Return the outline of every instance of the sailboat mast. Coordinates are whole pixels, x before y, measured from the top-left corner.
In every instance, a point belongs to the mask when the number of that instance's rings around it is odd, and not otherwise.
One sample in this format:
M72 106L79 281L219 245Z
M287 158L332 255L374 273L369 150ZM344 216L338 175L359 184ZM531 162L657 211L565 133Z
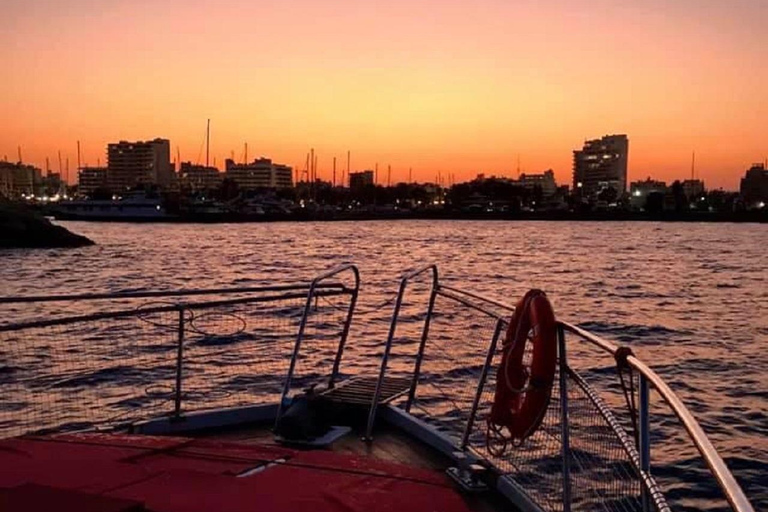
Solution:
M209 165L209 152L210 146L209 148L210 138L210 119L207 120L206 141L206 167L210 166Z
M692 152L691 172L691 180L694 180L695 178L695 152L696 151Z
M314 148L311 148L310 155L309 177L310 183L313 183L315 178L315 163Z
M317 167L318 155L316 154L314 155L313 166L313 181L312 196L313 202L316 202L317 192L316 182L317 180Z
M343 186L346 186L349 179L350 169L350 163L351 153L348 149L347 156L347 162L346 177L343 181Z

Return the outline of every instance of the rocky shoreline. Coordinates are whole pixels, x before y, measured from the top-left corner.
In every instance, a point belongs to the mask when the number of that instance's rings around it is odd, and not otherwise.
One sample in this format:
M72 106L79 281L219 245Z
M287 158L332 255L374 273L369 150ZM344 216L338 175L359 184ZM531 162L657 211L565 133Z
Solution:
M86 237L73 233L63 227L55 225L38 213L21 205L0 201L0 249L7 248L73 248L94 245L94 242Z

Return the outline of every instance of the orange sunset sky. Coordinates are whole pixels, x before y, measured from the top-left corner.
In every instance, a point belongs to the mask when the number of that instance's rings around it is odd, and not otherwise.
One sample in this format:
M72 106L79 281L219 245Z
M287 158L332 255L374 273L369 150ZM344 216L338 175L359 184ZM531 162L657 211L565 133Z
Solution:
M695 149L697 171L710 188L736 189L746 167L768 157L768 2L764 0L529 1L525 0L252 0L1 0L0 155L15 161L19 144L25 160L43 167L47 155L56 170L58 149L70 162L70 182L75 180L76 140L82 143L83 163L104 162L106 142L122 139L170 138L174 157L178 145L182 160L199 160L207 117L212 119L211 151L220 166L233 149L240 160L247 140L250 157L264 155L295 167L313 146L319 155L319 176L330 179L332 156L345 168L346 150L351 149L353 169L393 166L392 180L407 179L409 166L419 180L433 180L438 171L462 181L479 173L515 176L518 154L523 171L538 172L553 167L559 182L570 183L572 152L583 140L609 133L627 133L630 138L630 181L651 176L669 181L690 176L691 154Z

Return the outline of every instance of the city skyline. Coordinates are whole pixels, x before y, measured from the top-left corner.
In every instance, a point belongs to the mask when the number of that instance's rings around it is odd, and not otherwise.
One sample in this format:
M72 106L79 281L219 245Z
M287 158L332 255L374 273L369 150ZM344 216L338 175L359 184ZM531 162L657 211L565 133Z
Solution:
M5 121L0 128L0 155L15 161L19 144L25 161L44 168L46 156L58 171L57 150L69 159L69 183L76 181L76 140L82 141L82 164L105 163L108 141L170 138L172 159L198 162L207 118L212 118L211 158L221 169L233 150L239 162L247 141L251 157L265 156L301 169L310 147L318 154L318 177L331 179L333 156L345 163L347 150L352 150L352 170L392 165L392 181L407 181L410 167L415 181L432 181L438 172L463 181L481 173L516 177L519 156L521 172L539 173L552 167L559 184L571 181L572 154L585 140L623 132L630 136L629 182L650 176L667 182L690 177L691 155L695 150L697 175L712 188L737 189L745 167L765 160L768 148L762 127L768 115L768 72L762 62L768 42L765 7L759 1L659 3L598 2L601 7L587 10L578 2L541 6L525 1L509 5L500 1L393 3L296 1L292 5L230 1L213 8L197 3L161 2L11 1L3 10L8 23L0 31L0 54L10 72L0 86Z
M483 177L515 180L523 176L540 176L544 173L552 173L558 182L558 173L551 168L540 170L531 170L521 167L518 158L517 167L514 171L504 171L500 173L490 173L479 170L458 173L438 170L433 177L414 175L412 167L404 171L407 175L391 177L391 165L387 164L387 176L379 176L374 181L377 185L387 186L399 183L432 183L447 187L457 183L464 183ZM264 154L247 153L247 142L239 156L235 151L217 161L217 156L208 155L204 142L196 160L180 158L180 152L171 156L169 151L170 170L177 174L183 171L185 165L205 169L212 169L224 176L229 162L236 165L257 164L260 160L271 161L270 157ZM78 168L76 159L72 161L73 167L70 168L70 155L67 153L58 155L56 160L46 157L44 166L21 158L18 162L38 169L45 174L46 170L57 174L61 180L69 185L78 185ZM671 182L701 181L710 189L731 191L735 190L721 187L710 187L695 166L695 153L693 153L689 173L660 179L653 171L646 174L625 171L623 191L628 192L630 182L636 182L659 179ZM76 144L81 170L106 169L111 146L123 145L146 144L157 141L172 142L162 136L144 141L129 141L121 138L119 142L108 142L104 157L97 157L97 163L88 160L82 151L79 140ZM317 180L335 184L339 186L349 186L345 159L333 156L331 169L323 170L319 164L314 173ZM280 166L290 168L297 182L306 181L313 169L305 169L311 155L318 159L313 147L305 156L305 164L286 164ZM359 174L371 171L372 176L377 176L378 163L372 165L355 167L351 166L349 172ZM572 191L576 191L575 164L569 171L571 175L558 183L569 187ZM593 140L584 140L585 148L589 144L601 143L606 140L616 137L626 138L626 134L616 135L609 134ZM0 154L0 162L14 163L18 161ZM763 162L752 162L751 166L759 165L768 168L768 159ZM574 149L571 154L581 153L582 149ZM740 182L742 174L739 174L736 190ZM18 155L21 156L21 147L17 147ZM333 165L337 165L335 175ZM206 155L210 161L206 164Z

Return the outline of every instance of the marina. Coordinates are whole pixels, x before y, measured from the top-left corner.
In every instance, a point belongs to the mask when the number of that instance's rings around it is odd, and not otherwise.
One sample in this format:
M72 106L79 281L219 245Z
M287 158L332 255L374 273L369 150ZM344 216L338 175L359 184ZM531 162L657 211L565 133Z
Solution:
M0 42L9 73L0 83L0 441L0 512L768 512L768 152L765 135L768 33L765 0L503 2L307 0L251 2L8 0Z

